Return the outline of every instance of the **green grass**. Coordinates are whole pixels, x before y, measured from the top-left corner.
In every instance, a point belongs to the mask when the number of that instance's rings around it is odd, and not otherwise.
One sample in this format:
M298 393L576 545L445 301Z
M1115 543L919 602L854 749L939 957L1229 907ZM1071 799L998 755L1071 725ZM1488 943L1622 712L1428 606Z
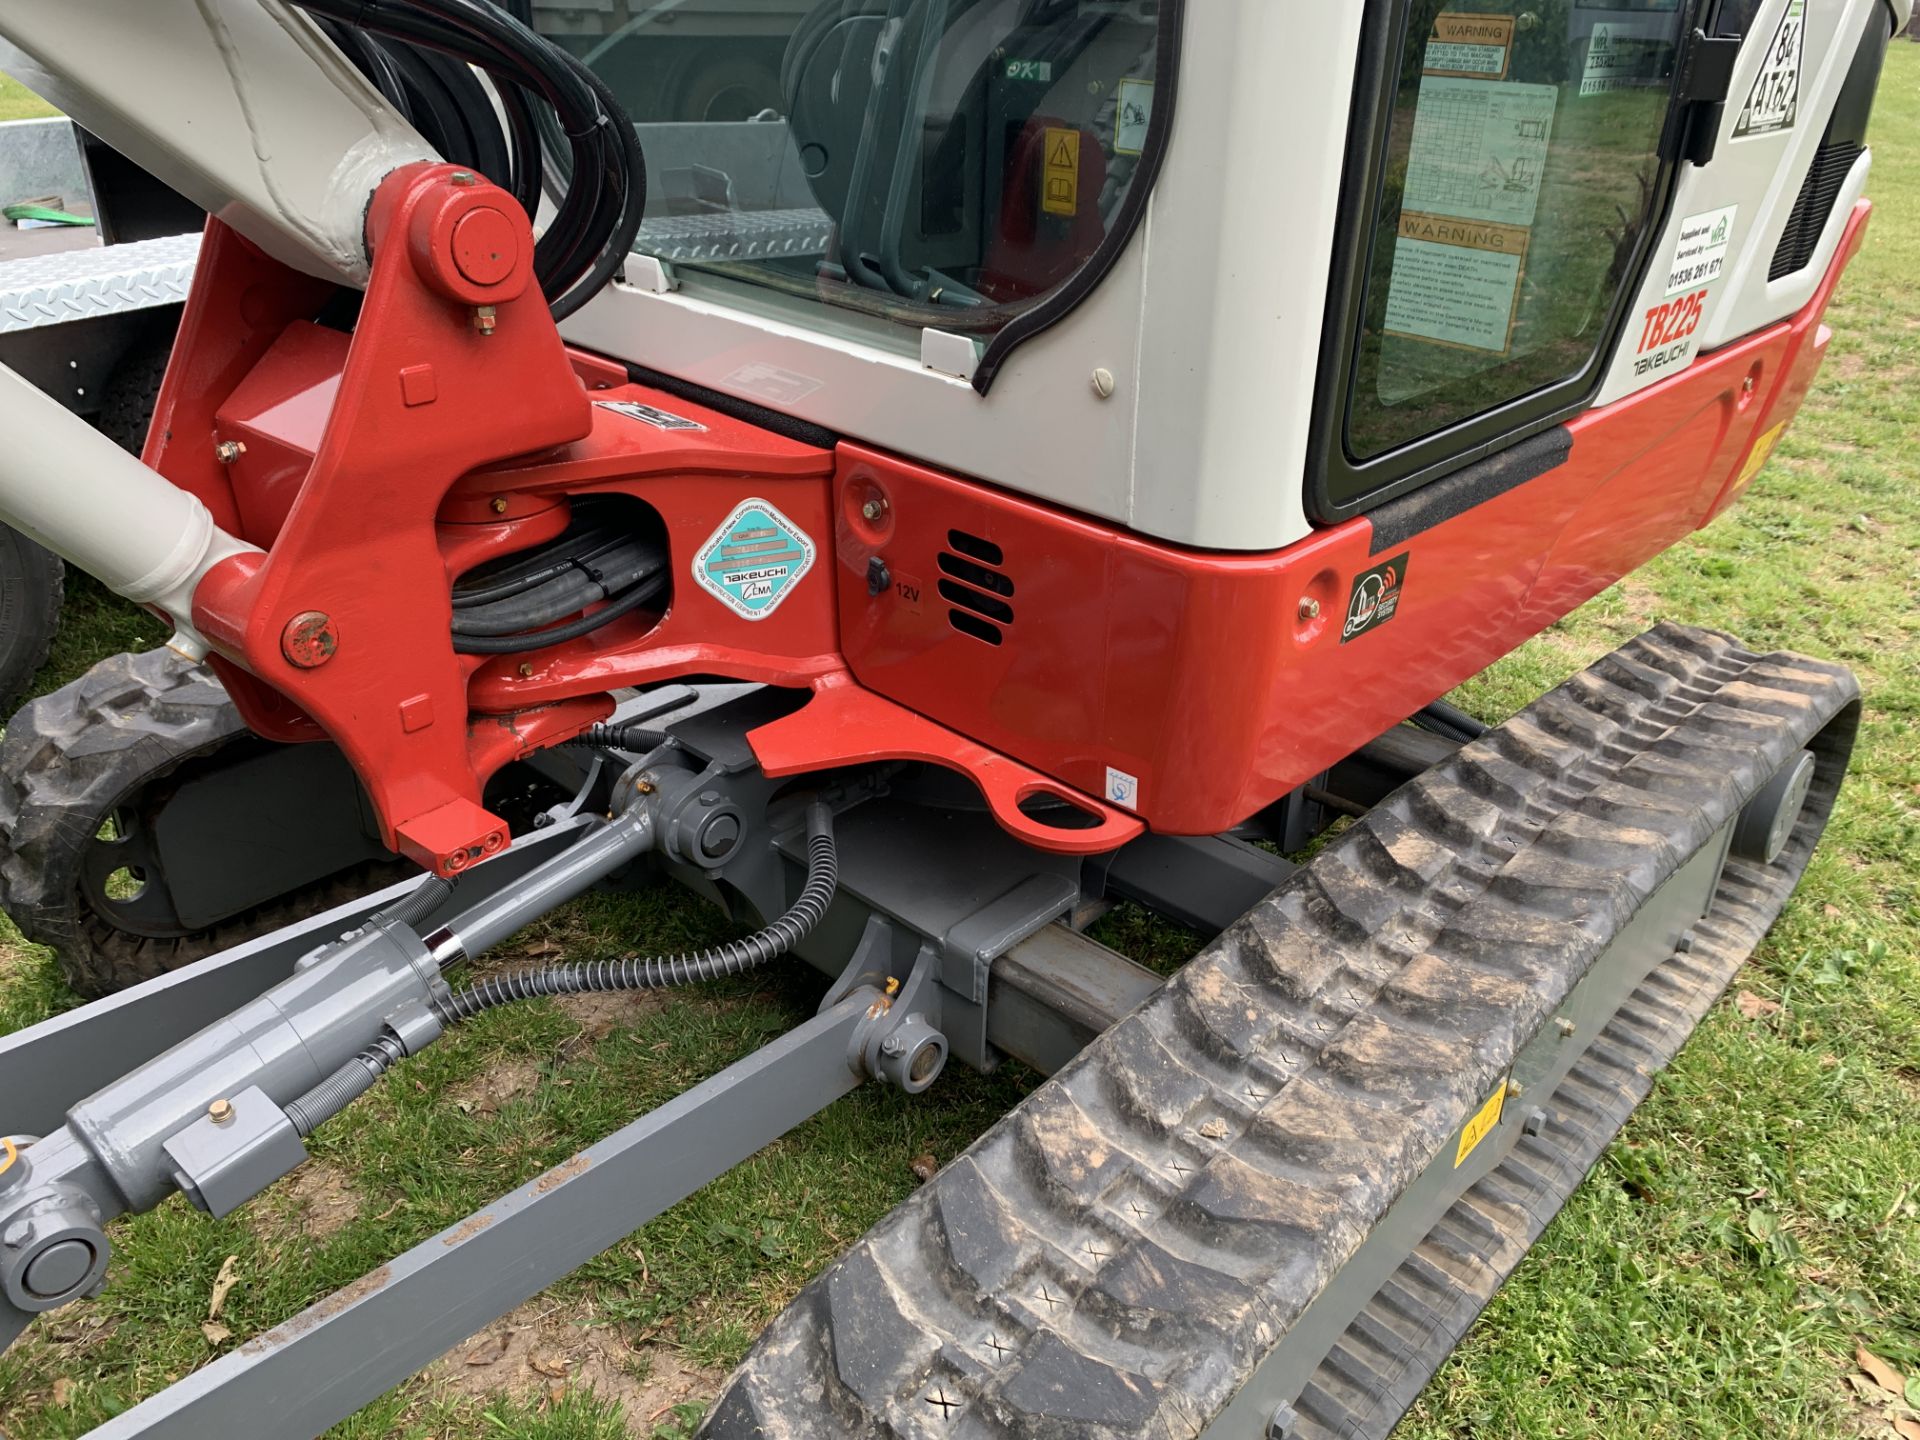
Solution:
M60 112L17 81L0 74L0 122L53 116Z
M1920 47L1895 47L1877 115L1876 224L1831 314L1835 349L1800 419L1738 510L1612 589L1463 689L1461 703L1503 716L1663 615L1845 660L1861 674L1868 705L1856 766L1832 828L1795 900L1736 987L1780 1008L1752 1019L1723 1002L1432 1386L1400 1433L1410 1437L1763 1437L1796 1440L1888 1432L1844 1383L1856 1342L1920 1370L1920 960L1920 616L1912 596L1920 545L1920 467L1911 419L1920 382L1920 148ZM794 1023L818 1000L818 979L786 972L602 1016L538 1004L490 1015L404 1067L315 1144L316 1163L225 1222L192 1215L177 1201L116 1226L116 1272L101 1297L61 1313L0 1361L0 1417L14 1440L77 1434L431 1233ZM509 1375L464 1360L400 1388L339 1428L357 1440L521 1436L552 1440L689 1434L699 1401L801 1283L913 1187L913 1157L950 1158L1025 1091L1021 1074L980 1077L957 1068L920 1101L872 1088L849 1098L580 1269L525 1314L576 1348L594 1342L613 1354L596 1397L567 1365ZM592 897L522 938L582 957L700 942L725 932L709 910L664 891ZM70 626L41 684L59 684L100 652L159 640L155 624L76 582ZM71 1003L42 951L0 938L0 1031L32 1022ZM1178 964L1189 941L1134 912L1109 919L1102 936L1160 965ZM211 1344L201 1330L215 1276L232 1255L240 1277L221 1318L233 1337Z

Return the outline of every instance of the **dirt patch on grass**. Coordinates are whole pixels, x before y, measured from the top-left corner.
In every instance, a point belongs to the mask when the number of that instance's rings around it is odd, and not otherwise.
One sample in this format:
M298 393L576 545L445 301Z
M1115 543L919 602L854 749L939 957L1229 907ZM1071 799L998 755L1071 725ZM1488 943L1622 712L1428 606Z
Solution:
M646 1015L658 1009L664 998L659 992L639 991L602 994L579 994L555 998L556 1006L581 1028L581 1041L589 1044L597 1042L617 1030L630 1027Z
M503 1392L521 1401L537 1403L574 1388L590 1390L602 1400L621 1403L631 1435L648 1437L670 1406L713 1396L724 1377L719 1372L688 1364L672 1350L648 1345L630 1349L616 1327L590 1327L592 1306L535 1299L461 1344L422 1374L431 1392L483 1399Z
M326 1240L363 1214L361 1200L347 1172L322 1160L309 1160L273 1190L265 1212L275 1230L296 1230L312 1240Z
M540 1067L534 1060L524 1057L495 1059L476 1075L449 1089L448 1101L466 1114L495 1115L514 1099L535 1089L540 1082Z

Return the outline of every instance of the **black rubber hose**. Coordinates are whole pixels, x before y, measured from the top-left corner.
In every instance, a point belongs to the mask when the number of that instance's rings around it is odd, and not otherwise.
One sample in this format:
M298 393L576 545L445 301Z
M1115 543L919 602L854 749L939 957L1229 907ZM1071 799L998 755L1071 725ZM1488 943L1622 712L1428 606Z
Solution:
M500 637L455 634L452 638L454 652L466 654L520 654L581 637L640 607L656 597L667 588L667 576L656 575L608 601L604 606L565 625Z
M455 892L456 885L453 879L437 876L427 876L417 887L374 918L416 929Z
M656 749L669 740L667 732L646 726L644 722L595 722L561 745L585 748L608 748L624 750L635 753L643 753Z
M808 875L799 897L786 913L752 936L695 953L662 958L629 957L623 960L566 964L504 972L455 993L435 1006L440 1018L449 1025L505 1004L544 996L663 989L714 980L751 970L787 954L819 924L837 892L838 871L831 810L817 801L808 810Z
M537 629L581 612L588 606L626 593L630 587L646 582L663 572L667 559L654 548L635 541L615 549L593 563L573 563L539 586L483 604L455 607L451 630L456 637L487 637L510 636Z

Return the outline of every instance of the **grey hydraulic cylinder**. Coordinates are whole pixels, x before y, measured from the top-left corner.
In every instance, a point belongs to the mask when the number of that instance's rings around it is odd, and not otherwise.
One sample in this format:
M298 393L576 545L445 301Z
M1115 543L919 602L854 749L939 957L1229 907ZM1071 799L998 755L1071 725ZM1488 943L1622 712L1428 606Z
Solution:
M67 1115L67 1129L93 1156L131 1212L149 1209L169 1194L172 1168L162 1153L167 1140L214 1102L254 1085L283 1105L339 1068L402 1012L425 1010L434 997L438 973L420 940L405 928L377 920L342 941L314 953L282 984L75 1106Z
M527 875L520 883L502 890L426 938L435 960L442 966L479 955L565 901L580 894L650 848L654 839L651 807L635 803L609 820L606 826Z

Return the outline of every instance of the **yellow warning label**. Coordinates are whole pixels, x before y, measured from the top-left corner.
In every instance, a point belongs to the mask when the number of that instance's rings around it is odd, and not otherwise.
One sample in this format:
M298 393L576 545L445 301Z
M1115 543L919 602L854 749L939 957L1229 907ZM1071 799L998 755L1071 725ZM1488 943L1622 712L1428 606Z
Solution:
M1452 13L1437 15L1424 58L1423 75L1503 81L1508 75L1516 20L1510 16Z
M1045 157L1042 194L1043 210L1048 214L1071 217L1078 214L1081 133L1074 129L1048 127L1045 132Z
M1785 421L1773 427L1758 439L1736 478L1735 489L1742 489L1754 478L1770 457L1786 427Z
M1494 1094L1464 1128L1457 1149L1454 1167L1459 1168L1481 1141L1497 1127L1501 1119L1508 1086L1504 1079Z

